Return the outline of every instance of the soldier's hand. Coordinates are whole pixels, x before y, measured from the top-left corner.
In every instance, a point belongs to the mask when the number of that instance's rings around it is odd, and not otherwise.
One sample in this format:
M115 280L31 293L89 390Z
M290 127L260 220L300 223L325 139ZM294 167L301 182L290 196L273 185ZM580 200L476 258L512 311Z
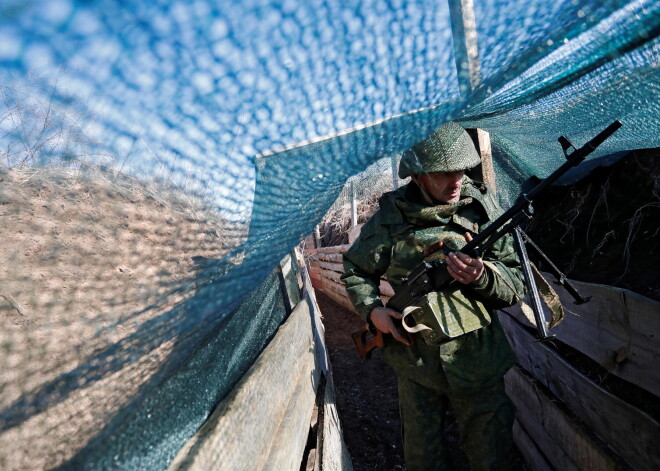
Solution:
M372 310L370 314L370 319L374 326L380 331L386 334L390 334L398 341L409 346L413 344L412 339L407 335L401 332L396 325L401 323L395 321L401 321L402 317L402 314L392 309L384 307L377 307Z
M447 267L449 274L460 283L467 284L471 283L477 280L483 275L484 269L484 265L481 258L474 258L461 252L453 252L446 258ZM467 232L465 236L467 242L472 241L472 236Z

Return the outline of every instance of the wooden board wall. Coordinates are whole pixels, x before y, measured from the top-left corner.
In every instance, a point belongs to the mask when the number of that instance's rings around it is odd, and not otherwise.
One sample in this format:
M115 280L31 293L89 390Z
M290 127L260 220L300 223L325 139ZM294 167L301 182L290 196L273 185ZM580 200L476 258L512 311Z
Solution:
M589 283L572 282L584 296L592 296L588 303L576 305L566 291L557 286L557 291L566 310L565 320L550 332L561 341L590 357L605 368L611 373L660 397L660 307L660 303L624 289ZM505 310L526 325L530 324L517 306ZM544 274L551 284L553 277L548 274Z
M318 456L323 460L316 463L318 469L352 471L352 465L343 439L336 409L336 403L320 315L307 270L301 270L305 288L305 299L297 303L291 314L253 365L228 396L224 398L200 429L179 452L170 466L169 471L189 470L200 471L211 469L232 470L287 470L298 471L301 467L317 400L317 389L323 374L325 387L320 402L324 414L327 418L321 431L317 431L323 450Z
M636 470L660 470L660 450L655 441L660 435L660 424L646 413L629 404L623 399L615 396L598 385L578 371L549 347L539 342L517 321L506 313L500 313L499 318L514 350L519 364L545 387L594 433L600 437ZM526 397L517 397L514 390L512 397L517 405L526 401Z
M622 461L608 451L604 444L583 427L563 408L548 395L544 391L538 384L519 367L514 367L506 374L505 381L508 395L513 399L516 406L516 418L535 444L543 445L544 451L543 455L554 469L564 471L590 470L609 471L620 471L629 469Z

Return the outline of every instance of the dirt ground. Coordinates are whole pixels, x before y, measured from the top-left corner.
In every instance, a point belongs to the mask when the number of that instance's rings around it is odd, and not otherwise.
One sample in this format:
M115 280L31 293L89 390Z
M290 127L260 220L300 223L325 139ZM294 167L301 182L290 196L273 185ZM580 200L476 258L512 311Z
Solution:
M319 291L316 295L322 315L325 329L326 343L332 365L333 375L337 398L337 405L345 441L350 453L355 471L376 471L405 470L401 437L401 425L398 412L398 397L396 379L393 371L384 361L380 350L376 350L368 362L360 359L349 333L363 326L362 320L355 314L343 308ZM458 427L449 413L449 422L446 432L446 437L452 448L452 457L456 471L469 471L467 460L458 443Z

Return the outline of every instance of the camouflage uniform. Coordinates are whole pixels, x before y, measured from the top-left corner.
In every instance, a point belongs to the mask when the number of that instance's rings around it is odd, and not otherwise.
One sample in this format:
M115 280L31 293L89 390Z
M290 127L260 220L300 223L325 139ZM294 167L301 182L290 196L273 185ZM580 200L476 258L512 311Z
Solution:
M503 375L513 364L514 357L496 317L489 314L490 310L514 304L524 291L518 260L511 237L501 238L482 258L493 263L497 272L486 266L482 277L468 286L455 282L453 288L433 296L441 309L459 320L466 310L482 309L493 321L487 326L455 338L435 347L427 345L419 334L415 334L415 344L409 347L387 336L383 352L386 360L394 369L398 379L406 464L410 471L450 468L443 436L443 426L447 402L451 403L459 425L462 446L474 470L507 470L512 445L513 405L504 392ZM455 249L465 245L464 232L478 233L501 213L490 191L483 185L464 177L461 192L461 199L458 203L433 206L425 202L417 185L411 183L380 198L380 210L363 226L360 237L344 255L344 281L349 297L360 315L367 321L372 309L383 305L379 296L379 277L384 274L395 290L414 267L422 261L424 249L440 239Z

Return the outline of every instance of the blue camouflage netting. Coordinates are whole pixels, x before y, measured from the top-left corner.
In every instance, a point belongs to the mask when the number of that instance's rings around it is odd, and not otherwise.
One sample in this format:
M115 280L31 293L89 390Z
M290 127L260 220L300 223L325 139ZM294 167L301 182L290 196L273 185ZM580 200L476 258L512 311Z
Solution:
M70 263L79 266L96 257L111 233L128 252L121 274L155 263L195 264L190 276L155 266L130 282L143 288L137 304L121 304L115 296L105 304L81 305L118 286L102 274L76 296L50 285L44 290L37 279L41 269L62 274L66 242L58 239L30 273L20 271L29 262L22 250L5 247L0 286L3 332L0 342L0 468L164 469L251 364L287 314L275 269L280 259L311 233L349 179L383 158L391 159L450 119L491 132L499 193L509 203L528 176L546 176L564 160L557 139L563 133L579 146L617 118L624 126L589 159L629 149L660 147L658 112L660 1L475 0L482 82L469 96L459 92L449 12L446 1L355 0L139 1L5 0L0 5L0 209L5 221L1 239L19 241L17 225L43 195L95 196L87 217L76 223L81 234L104 226L109 234L98 233L88 255ZM121 232L147 217L129 206L140 203L176 208L167 221L191 219L166 234L154 229L165 249L157 256ZM21 232L26 239L52 235L56 224L76 217L74 209L50 208L47 198L29 212L48 207L52 221L29 217L36 229ZM113 206L127 218L116 223L106 214L99 178L126 196ZM212 225L193 234L187 226ZM169 203L169 191L177 193L177 203ZM37 179L36 168L51 171Z

